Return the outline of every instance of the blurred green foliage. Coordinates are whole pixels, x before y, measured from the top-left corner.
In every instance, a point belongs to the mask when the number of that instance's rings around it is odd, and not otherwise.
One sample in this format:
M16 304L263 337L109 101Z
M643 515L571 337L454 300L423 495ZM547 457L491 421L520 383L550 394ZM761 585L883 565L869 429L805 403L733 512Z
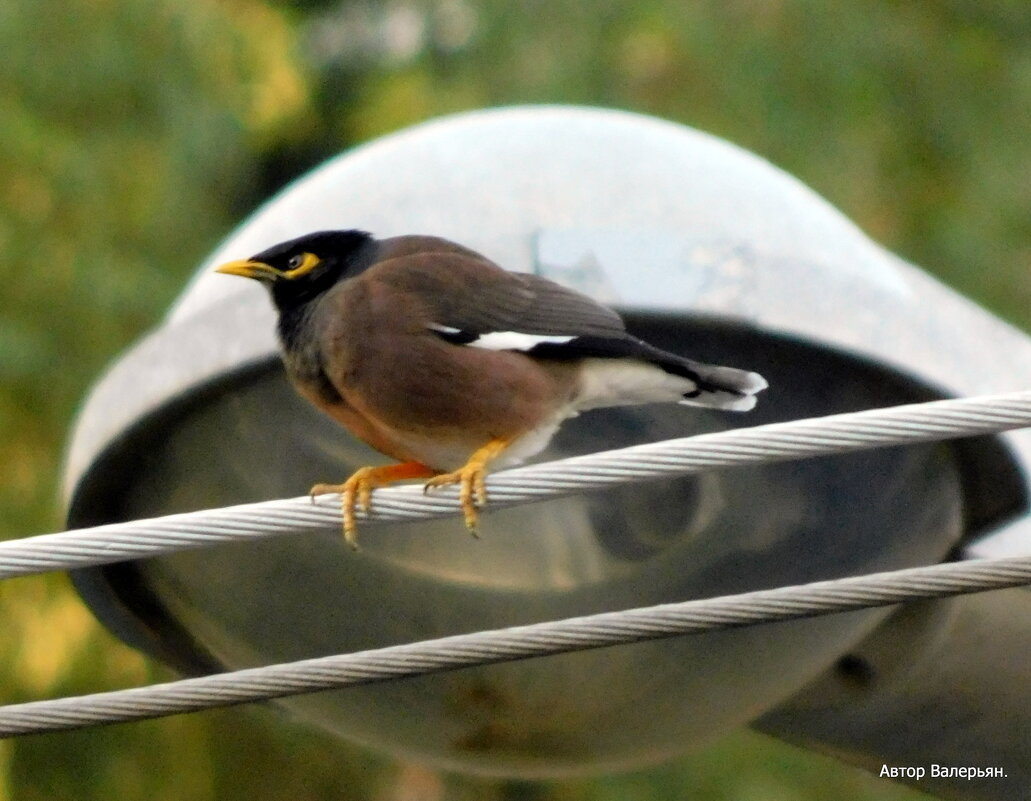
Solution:
M1019 325L1031 321L1031 180L1031 8L1022 0L821 3L814 0L640 0L636 1L363 0L8 0L0 5L0 466L0 537L22 536L59 528L60 455L76 404L108 361L157 321L202 257L254 206L290 179L348 145L449 111L526 101L615 105L685 122L753 149L812 185L878 240ZM538 787L477 785L391 764L257 710L231 711L0 743L0 801L48 799L247 799L544 798L575 801L671 799L785 801L834 798L885 801L917 798L914 793L746 732L655 772ZM127 686L169 676L110 638L86 612L63 577L34 577L0 584L2 702Z

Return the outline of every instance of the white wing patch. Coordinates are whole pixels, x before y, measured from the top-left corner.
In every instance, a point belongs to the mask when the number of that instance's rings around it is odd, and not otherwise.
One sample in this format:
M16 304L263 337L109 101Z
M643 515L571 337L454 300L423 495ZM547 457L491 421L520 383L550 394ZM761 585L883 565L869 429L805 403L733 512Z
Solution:
M426 326L430 329L436 332L447 335L456 335L462 333L460 329L453 327L431 322Z
M546 343L559 344L565 344L577 337L573 335L538 335L519 332L492 332L481 335L476 339L468 343L468 347L473 347L491 350L507 350L528 351L538 345Z

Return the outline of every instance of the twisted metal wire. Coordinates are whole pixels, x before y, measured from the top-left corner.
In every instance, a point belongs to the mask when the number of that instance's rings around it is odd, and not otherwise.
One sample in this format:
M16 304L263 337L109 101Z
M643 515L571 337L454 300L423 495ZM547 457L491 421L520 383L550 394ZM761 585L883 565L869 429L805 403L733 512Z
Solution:
M1009 558L934 565L709 599L684 602L448 637L378 649L224 673L132 689L0 707L0 738L137 720L427 674L447 670L689 634L896 604L904 601L935 598L1031 583L1031 557Z
M505 471L488 477L487 486L492 509L563 496L582 491L714 469L978 435L1031 426L1031 391L908 405L740 429L625 448ZM339 496L323 496L314 505L307 497L250 504L102 526L0 542L0 579L49 571L82 568L232 542L340 527ZM359 516L364 525L459 514L458 491L449 487L425 496L417 486L377 490L372 514Z

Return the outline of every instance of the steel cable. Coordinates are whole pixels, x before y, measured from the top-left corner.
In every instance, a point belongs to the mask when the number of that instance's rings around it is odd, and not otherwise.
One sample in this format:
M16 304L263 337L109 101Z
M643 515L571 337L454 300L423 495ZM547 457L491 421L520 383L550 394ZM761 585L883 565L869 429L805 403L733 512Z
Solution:
M1025 392L907 405L733 430L630 447L499 472L488 477L489 508L495 509L628 483L686 475L700 471L978 435L1031 426L1031 392ZM339 497L322 495L314 505L307 497L264 502L108 525L0 542L0 579L55 570L74 569L166 554L182 550L279 535L340 528ZM458 490L447 487L426 496L418 486L378 489L372 514L358 517L365 525L459 514Z
M362 652L249 669L126 690L0 707L0 737L153 717L480 665L721 629L814 616L1031 583L1031 556L937 565L686 602L461 635ZM627 448L498 473L487 482L492 507L508 506L603 487L720 468L991 433L1031 425L1031 391L986 397L941 401L753 427ZM301 498L121 523L0 543L0 578L109 563L222 543L340 526L337 502L314 504ZM376 509L367 523L457 514L457 492L449 491L426 497L418 488L404 487L376 492Z
M434 673L451 669L503 662L656 639L896 604L905 601L935 598L1031 583L1031 556L934 565L716 598L683 602L460 635L366 651L228 672L138 688L0 707L0 738L144 719Z

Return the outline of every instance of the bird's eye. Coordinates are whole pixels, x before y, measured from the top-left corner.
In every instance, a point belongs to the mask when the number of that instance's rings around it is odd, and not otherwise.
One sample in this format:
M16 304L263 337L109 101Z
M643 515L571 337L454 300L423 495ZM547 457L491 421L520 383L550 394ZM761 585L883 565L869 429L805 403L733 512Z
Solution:
M288 279L294 279L299 278L309 273L320 264L320 260L316 255L309 252L304 252L291 256L287 263L287 269L281 272L281 276Z

